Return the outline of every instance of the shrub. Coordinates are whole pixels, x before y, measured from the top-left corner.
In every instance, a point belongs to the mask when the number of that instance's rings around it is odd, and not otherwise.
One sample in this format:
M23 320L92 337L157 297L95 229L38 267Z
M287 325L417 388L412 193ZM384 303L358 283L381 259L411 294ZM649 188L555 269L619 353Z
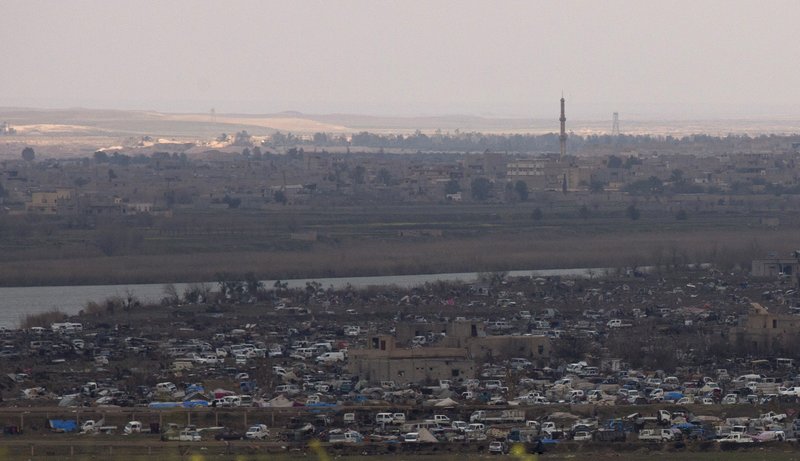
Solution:
M29 329L33 327L41 327L48 328L52 325L50 324L64 321L68 317L65 313L55 308L48 311L36 314L26 314L20 323L22 329Z

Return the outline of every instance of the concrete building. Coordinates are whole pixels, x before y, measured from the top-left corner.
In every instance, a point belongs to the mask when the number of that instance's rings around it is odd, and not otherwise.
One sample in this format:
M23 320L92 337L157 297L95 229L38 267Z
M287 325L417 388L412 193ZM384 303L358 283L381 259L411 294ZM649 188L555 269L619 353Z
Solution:
M551 155L546 155L524 159L519 159L512 161L507 164L507 176L510 181L514 182L520 180L525 182L531 190L546 190L559 191L563 189L565 180L569 180L568 176L570 168L569 164ZM571 188L569 183L566 188Z
M755 277L768 277L791 276L800 274L800 254L792 258L780 258L776 257L767 259L753 260L751 266L751 275Z
M381 335L371 338L367 349L351 350L349 356L349 372L372 382L391 380L397 383L426 382L435 382L440 379L461 380L474 377L480 363L496 360L505 360L515 357L526 358L542 366L550 360L551 348L549 339L544 336L498 335L488 335L483 321L461 320L447 323L405 323L397 326L396 336ZM411 345L413 338L421 336L434 337L433 345L426 347L398 347L398 345Z
M796 346L800 343L800 316L789 314L780 314L772 313L757 303L752 303L752 310L746 318L740 321L739 325L732 329L730 337L734 344L754 354L775 353L791 350L796 350Z
M50 214L56 214L73 213L76 211L73 190L68 188L59 188L53 191L39 191L31 193L31 201L25 205L27 213Z
M435 383L443 379L458 381L475 377L476 371L475 363L468 355L468 351L463 348L437 347L417 348L396 348L395 338L388 335L378 335L369 339L369 348L350 350L348 360L348 371L354 375L371 382L392 381L398 384L417 383Z

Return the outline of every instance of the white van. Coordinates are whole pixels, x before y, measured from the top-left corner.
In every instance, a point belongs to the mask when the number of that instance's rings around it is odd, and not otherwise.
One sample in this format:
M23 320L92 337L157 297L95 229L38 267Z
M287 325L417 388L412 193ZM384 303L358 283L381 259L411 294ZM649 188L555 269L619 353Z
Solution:
M177 391L177 387L174 383L170 382L161 382L163 383L158 383L156 386L156 391L159 392L169 393L171 394Z
M316 360L319 363L332 363L346 360L343 352L325 352L317 357Z
M138 421L129 421L124 428L124 434L128 435L136 433L141 433L142 431L142 423Z
M481 423L470 423L467 427L464 432L469 434L472 433L483 433L485 430L485 425Z
M298 385L292 384L288 384L284 385L280 385L275 388L275 392L278 394L284 393L290 395L295 395L300 393L300 389Z
M393 414L391 413L378 413L375 420L377 424L392 424L394 421Z

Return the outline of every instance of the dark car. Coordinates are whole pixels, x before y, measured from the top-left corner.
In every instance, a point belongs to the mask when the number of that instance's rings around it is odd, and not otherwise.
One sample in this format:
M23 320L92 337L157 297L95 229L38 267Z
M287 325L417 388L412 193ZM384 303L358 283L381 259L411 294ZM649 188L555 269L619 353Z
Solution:
M214 436L215 440L239 440L244 439L244 434L234 431L226 430L219 433Z

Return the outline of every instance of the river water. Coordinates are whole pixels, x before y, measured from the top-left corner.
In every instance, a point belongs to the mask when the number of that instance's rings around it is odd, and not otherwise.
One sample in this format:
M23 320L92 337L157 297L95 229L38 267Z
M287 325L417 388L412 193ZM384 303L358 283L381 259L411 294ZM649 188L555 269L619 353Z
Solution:
M126 297L129 293L145 303L158 303L165 296L163 284L134 284L128 285L60 286L30 287L0 287L0 326L17 328L24 316L56 309L71 315L77 314L90 301L100 302L113 296ZM320 278L284 280L290 288L304 288L307 282L319 282L322 288L343 288L349 285L358 288L393 285L408 288L438 281L471 283L478 279L479 273L452 273L332 278ZM508 275L514 277L528 276L537 277L555 276L576 277L587 277L602 276L617 269L609 268L582 268L580 269L557 269L509 271ZM174 284L178 294L182 294L190 284ZM263 285L269 288L274 285L275 280L265 280ZM218 288L216 282L205 282L214 289Z

